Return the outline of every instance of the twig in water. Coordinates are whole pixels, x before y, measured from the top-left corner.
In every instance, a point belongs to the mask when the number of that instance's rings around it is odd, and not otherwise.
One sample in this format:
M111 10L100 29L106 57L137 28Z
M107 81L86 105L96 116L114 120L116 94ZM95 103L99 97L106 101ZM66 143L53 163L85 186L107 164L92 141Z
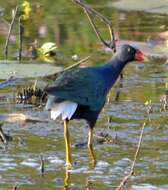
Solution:
M13 188L13 190L17 190L19 186L17 185L19 184L15 184Z
M86 185L86 190L90 190L93 189L93 182L88 179L87 178Z
M0 124L0 137L1 141L5 144L7 144L8 141L5 134L4 133L2 129L2 124Z
M44 160L42 155L40 155L40 163L41 161L40 167L41 175L45 174L44 173Z
M146 101L144 104L146 107L146 111L148 116L148 120L151 121L151 119L150 114L153 112L153 108L152 101L150 100Z
M118 87L117 86L116 90L115 94L116 92L115 96L114 101L119 101L119 97L120 97L121 90L123 87L123 79L121 76L120 79ZM123 75L121 72L120 76Z
M160 96L161 107L160 111L164 111L168 110L168 91L167 94L164 94Z
M134 173L135 166L138 154L139 154L140 149L143 135L145 126L146 126L146 122L144 122L141 129L141 133L140 134L138 143L136 151L134 155L134 159L131 166L130 173L129 171L128 175L126 175L116 189L116 190L120 190L123 189L123 188L128 181L129 179Z
M11 136L4 133L2 129L2 125L4 124L0 124L0 140L5 144L3 145L7 145L9 141L12 141L13 140Z
M18 9L18 6L16 6L12 20L10 25L7 37L5 45L5 51L4 52L6 61L8 58L8 46L11 33L14 23L17 13Z

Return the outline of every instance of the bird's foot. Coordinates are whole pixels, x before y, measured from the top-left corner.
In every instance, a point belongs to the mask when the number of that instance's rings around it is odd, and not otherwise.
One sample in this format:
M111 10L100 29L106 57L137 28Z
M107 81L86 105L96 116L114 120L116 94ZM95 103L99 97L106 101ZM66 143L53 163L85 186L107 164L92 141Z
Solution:
M72 163L71 162L67 162L66 161L65 166L67 169L71 169L72 167Z

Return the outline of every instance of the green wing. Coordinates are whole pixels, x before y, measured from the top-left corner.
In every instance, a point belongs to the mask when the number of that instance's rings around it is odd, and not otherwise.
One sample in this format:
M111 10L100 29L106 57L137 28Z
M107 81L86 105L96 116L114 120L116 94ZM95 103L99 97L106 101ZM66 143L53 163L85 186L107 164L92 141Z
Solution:
M79 69L74 69L66 71L62 75L57 78L54 84L54 86L47 89L48 94L54 95L54 96L75 102L82 105L88 105L93 110L98 110L102 108L105 102L106 98L106 92L103 77L102 79L101 75L96 72L92 71L94 70L90 68L77 68Z

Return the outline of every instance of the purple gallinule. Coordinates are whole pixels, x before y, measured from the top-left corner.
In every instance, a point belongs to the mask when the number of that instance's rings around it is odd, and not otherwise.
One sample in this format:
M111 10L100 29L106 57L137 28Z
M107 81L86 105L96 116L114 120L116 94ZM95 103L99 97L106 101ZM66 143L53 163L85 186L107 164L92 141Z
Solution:
M100 66L91 67L83 68L74 68L67 70L60 75L55 81L54 85L46 89L48 96L48 100L45 108L48 110L51 110L51 117L54 121L55 119L60 116L64 122L64 134L66 153L66 164L71 166L71 148L70 137L68 127L69 121L73 119L83 119L87 122L89 127L88 138L88 148L93 161L95 162L96 158L93 149L93 129L99 114L101 111L106 101L107 94L117 79L125 65L129 62L134 61L144 61L144 54L139 50L129 45L123 45L120 50L115 54L109 62Z

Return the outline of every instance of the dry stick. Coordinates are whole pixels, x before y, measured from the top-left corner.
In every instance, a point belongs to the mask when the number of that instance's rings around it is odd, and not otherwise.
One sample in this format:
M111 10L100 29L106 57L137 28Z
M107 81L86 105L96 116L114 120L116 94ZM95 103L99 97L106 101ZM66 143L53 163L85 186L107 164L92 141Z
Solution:
M3 131L1 126L3 125L1 123L0 128L0 138L4 144L7 144L8 141Z
M5 56L5 60L9 59L8 58L8 46L11 33L14 23L18 9L18 6L16 6L12 20L10 25L7 37L5 45L5 51L4 52Z
M111 25L111 22L104 16L89 6L85 4L79 0L72 0L73 2L88 10L89 12L94 13L97 17L101 18L101 20L105 23L109 25Z
M40 155L40 163L41 161L40 167L41 175L45 174L44 173L44 160L42 155Z
M87 15L92 26L95 32L98 37L107 48L108 46L111 50L112 48L114 52L116 52L116 48L115 39L114 32L112 27L112 23L104 16L92 8L85 4L79 0L71 0L75 3L81 6L85 11L86 14L87 12ZM100 18L102 22L104 22L108 27L110 34L110 39L111 37L110 43L105 42L101 36L100 33L97 28L94 22L90 16L89 14L91 14L91 13Z
M117 190L121 190L128 181L130 177L134 174L134 170L138 154L139 154L140 149L143 135L145 126L146 126L146 122L144 122L141 129L141 133L140 134L138 143L136 151L134 155L134 159L131 166L130 173L129 171L128 175L125 176L119 185L116 189Z
M110 35L111 40L110 41L110 47L113 47L114 54L116 51L116 46L115 39L116 41L114 31L112 27L112 25L109 25L108 27Z
M108 20L107 19L105 20L103 19L103 21L108 27L110 35L110 43L108 43L102 38L100 33L97 27L96 26L96 25L90 15L90 12L88 11L88 7L83 9L85 10L85 14L86 13L89 20L91 24L91 25L93 28L97 36L102 43L107 47L111 49L114 49L114 53L116 51L115 44L115 37L113 35L114 33L112 27L111 22L108 21L109 22L105 22ZM101 15L98 13L99 17L98 15L99 19ZM103 18L105 18L104 17L102 14ZM95 15L95 12L94 13Z
M17 185L19 184L15 184L13 188L13 190L17 190L19 186Z
M65 68L63 71L63 72L72 68L74 68L78 66L82 63L87 61L91 56L88 56L82 59L76 63L70 66Z
M20 15L19 20L19 58L18 56L19 60L20 61L21 61L22 55L22 46L23 42L22 44L23 40L23 36L24 28L21 21L22 20Z
M120 77L120 80L117 87L115 91L115 95L113 100L117 102L118 100L119 102L119 98L120 96L121 90L123 87L123 79L124 78ZM108 102L109 104L110 102L110 98ZM120 76L122 74L121 72Z
M102 41L103 44L107 47L109 47L109 45L102 37L99 31L94 22L91 18L91 16L90 16L88 11L84 8L84 9L89 21L95 32L100 41Z

